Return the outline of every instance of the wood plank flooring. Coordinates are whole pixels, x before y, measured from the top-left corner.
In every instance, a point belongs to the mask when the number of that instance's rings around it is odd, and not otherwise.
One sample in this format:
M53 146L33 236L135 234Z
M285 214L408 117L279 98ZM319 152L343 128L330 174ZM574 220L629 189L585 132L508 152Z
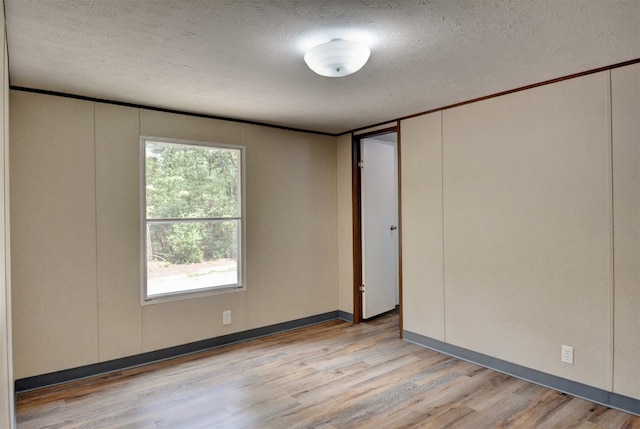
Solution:
M640 429L640 418L563 394L398 340L397 316L387 315L359 325L333 321L139 368L122 371L17 395L18 429L71 428L171 429L226 428L322 428L326 429L363 428L581 428Z

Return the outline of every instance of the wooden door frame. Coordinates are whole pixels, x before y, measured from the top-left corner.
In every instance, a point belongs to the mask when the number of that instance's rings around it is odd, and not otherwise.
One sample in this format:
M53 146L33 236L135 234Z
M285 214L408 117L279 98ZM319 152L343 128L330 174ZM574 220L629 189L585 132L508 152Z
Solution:
M359 164L361 156L361 140L395 132L397 136L397 160L398 188L397 192L398 198L398 259L399 333L401 339L403 335L403 308L402 265L402 245L401 186L401 148L400 125L398 121L395 126L359 134L352 133L352 222L353 228L352 232L353 246L353 324L361 323L363 311L362 306L363 302L360 287L362 283L362 229L361 194L362 176Z

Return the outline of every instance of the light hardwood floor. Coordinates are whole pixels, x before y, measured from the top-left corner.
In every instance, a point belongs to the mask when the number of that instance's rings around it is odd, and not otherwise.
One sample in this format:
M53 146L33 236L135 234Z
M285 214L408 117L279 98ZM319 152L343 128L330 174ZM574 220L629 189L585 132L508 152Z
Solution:
M141 429L244 428L471 428L476 429L487 428L640 428L640 418L563 394L398 340L397 317L386 316L358 325L333 321L143 367L20 394L17 403L18 428L137 428Z

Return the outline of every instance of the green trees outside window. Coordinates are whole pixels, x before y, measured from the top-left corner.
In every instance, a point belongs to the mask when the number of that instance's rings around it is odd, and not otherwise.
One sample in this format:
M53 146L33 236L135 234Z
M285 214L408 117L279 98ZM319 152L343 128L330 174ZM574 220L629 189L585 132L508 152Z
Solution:
M225 286L239 286L239 264L242 224L241 186L242 148L203 145L191 143L173 142L156 139L144 139L144 179L145 209L144 233L146 270L146 297Z

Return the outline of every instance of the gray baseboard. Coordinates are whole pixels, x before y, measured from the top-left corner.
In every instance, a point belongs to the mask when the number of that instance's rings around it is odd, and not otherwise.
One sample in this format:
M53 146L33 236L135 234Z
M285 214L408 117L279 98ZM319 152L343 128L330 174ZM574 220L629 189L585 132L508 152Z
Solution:
M230 344L249 340L302 327L340 318L338 310L281 323L190 343L136 355L46 374L15 380L15 389L16 393L54 385L75 380L152 363L202 351Z
M640 416L640 400L604 390L519 365L437 340L405 330L403 332L404 340L458 358L546 387L629 413Z
M338 318L341 320L351 323L353 323L353 314L340 310L338 310Z

